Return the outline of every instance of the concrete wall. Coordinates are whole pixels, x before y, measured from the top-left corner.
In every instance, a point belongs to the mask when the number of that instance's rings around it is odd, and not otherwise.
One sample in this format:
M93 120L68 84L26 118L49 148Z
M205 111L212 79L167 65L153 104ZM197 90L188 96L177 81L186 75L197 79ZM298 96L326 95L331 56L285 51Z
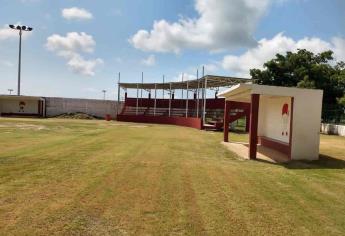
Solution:
M321 118L322 102L323 92L318 90L302 91L297 90L296 94L294 95L293 116L292 144L292 159L299 160L315 160L319 158L320 127L321 122Z
M290 117L291 111L287 116L286 114L282 115L282 108L284 104L288 104L289 110L291 109L291 97L278 97L264 96L264 95L260 97L259 111L258 130L258 136L264 136L273 139L278 140L285 143L289 143L290 129Z
M328 124L322 123L321 126L321 133L327 134L334 135L344 136L345 138L345 125Z
M39 113L38 108L39 107L38 102L37 100L29 100L24 98L20 99L12 98L14 99L1 99L0 102L0 113L22 114L37 114ZM24 105L20 107L20 102L24 102L26 104Z
M80 112L88 114L94 116L102 118L107 114L110 114L113 119L116 118L117 105L117 101L104 100L86 99L63 98L51 97L45 97L46 101L46 113L47 117L51 117L66 113L71 113ZM120 112L122 108L122 101L119 107Z

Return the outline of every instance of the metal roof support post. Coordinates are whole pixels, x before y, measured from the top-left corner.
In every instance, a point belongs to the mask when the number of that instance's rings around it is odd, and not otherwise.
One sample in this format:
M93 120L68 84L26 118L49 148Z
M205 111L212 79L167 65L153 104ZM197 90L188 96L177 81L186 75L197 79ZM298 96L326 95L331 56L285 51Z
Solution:
M119 71L118 78L118 96L116 108L116 113L118 116L119 112L120 98L120 91L121 93L120 86L120 73Z
M188 103L189 95L188 97L189 87L189 82L187 79L187 84L186 99L186 117L188 117Z
M196 115L198 119L199 116L199 80L198 69L197 71L197 100L196 105L197 103L196 111Z
M207 76L205 79L205 86L204 93L205 93L204 97L204 101L203 116L203 124L207 123L206 122L206 110L207 94Z
M206 108L207 94L207 76L205 79L205 90L204 94L205 92L204 101L204 107L203 112L204 110L203 117L203 122L205 125L206 121Z
M204 95L203 90L204 90L203 86L203 82L201 81L200 87L200 91L199 106L199 117L202 121L203 115L202 115L203 113L203 97Z
M169 118L171 115L171 94L172 96L171 88L171 84L170 82L169 96Z
M206 114L206 105L207 89L207 77L205 78L204 87L204 97L203 112L203 126L206 122L205 123ZM204 76L204 66L203 68L203 78Z
M139 90L139 86L137 83L137 90L136 103L136 115L138 115L138 100Z
M154 105L154 117L156 114L156 102L157 90L156 89L157 85L155 83L155 92Z

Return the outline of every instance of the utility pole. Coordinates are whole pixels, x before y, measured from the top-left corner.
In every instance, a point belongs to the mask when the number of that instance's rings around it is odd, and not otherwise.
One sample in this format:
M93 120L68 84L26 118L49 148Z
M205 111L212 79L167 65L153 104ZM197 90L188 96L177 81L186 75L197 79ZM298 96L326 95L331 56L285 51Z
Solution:
M19 32L19 51L18 68L18 82L17 93L18 97L20 95L20 91L21 75L21 53L22 31L31 31L34 29L31 27L23 26L17 25L19 26L9 25L10 28L14 30L18 30Z

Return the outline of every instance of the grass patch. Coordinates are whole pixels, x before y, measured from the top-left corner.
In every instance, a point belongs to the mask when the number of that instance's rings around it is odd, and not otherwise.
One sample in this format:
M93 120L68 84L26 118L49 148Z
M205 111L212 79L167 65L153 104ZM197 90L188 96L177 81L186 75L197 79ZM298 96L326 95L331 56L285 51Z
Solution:
M345 234L345 138L321 135L320 160L313 162L295 162L283 165L268 164L257 161L245 161L237 159L220 144L222 133L201 131L182 127L97 121L66 120L60 119L0 119L0 234L25 235L73 234L84 235L143 235L147 234L162 235L172 234L187 235L283 235L341 235ZM242 134L230 133L231 140L244 141L249 137Z

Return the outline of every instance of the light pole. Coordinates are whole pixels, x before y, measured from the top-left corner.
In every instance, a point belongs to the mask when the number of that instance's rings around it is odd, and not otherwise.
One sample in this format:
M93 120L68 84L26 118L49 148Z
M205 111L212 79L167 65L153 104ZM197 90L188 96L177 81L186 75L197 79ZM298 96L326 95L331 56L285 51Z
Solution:
M13 90L14 89L8 89L8 90L10 94L11 96L11 94Z
M106 94L106 90L102 90L103 94L103 100L105 100Z
M18 26L13 25L9 25L10 28L14 30L18 30L19 32L19 52L18 69L18 85L17 94L19 97L20 93L20 88L21 70L21 47L22 35L22 31L31 31L34 29L31 27L24 26L16 25Z

